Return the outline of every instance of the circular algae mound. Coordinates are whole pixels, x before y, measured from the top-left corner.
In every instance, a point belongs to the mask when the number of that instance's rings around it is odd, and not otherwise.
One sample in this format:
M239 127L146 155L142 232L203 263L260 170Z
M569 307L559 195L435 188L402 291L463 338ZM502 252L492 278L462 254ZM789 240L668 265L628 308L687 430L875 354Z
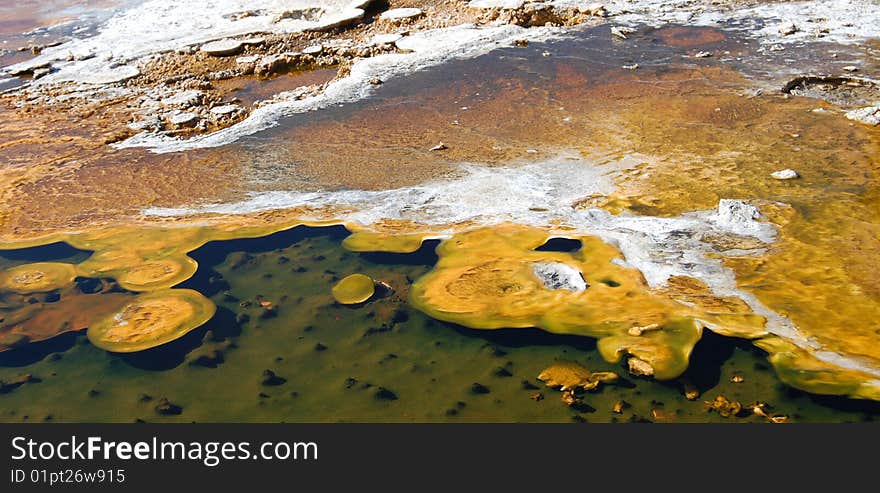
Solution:
M76 276L76 270L73 264L54 262L44 262L21 265L0 273L0 289L20 293L29 293L49 291L63 287L71 283Z
M332 288L332 294L336 301L343 304L356 304L364 302L371 298L375 292L375 284L372 278L363 274L353 274L344 278Z
M91 342L102 349L114 352L135 352L159 346L177 339L208 321L213 315L216 309L214 304L198 292L187 289L168 289L141 294L115 312L89 327L88 336Z

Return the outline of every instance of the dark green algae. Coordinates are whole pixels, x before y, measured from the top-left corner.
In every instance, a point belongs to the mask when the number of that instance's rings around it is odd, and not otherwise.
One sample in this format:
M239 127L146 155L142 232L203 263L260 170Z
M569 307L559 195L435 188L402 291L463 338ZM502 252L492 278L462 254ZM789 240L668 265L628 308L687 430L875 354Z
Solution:
M316 228L299 227L263 238L209 243L192 254L200 266L195 276L178 287L197 289L217 303L217 314L208 323L175 342L134 354L112 354L92 346L81 331L0 353L0 422L136 422L327 422L350 421L383 422L417 421L486 422L767 422L760 416L723 417L707 410L706 402L721 394L746 406L763 401L792 422L854 422L880 419L880 403L810 395L780 383L762 351L742 341L705 332L682 379L666 382L627 375L624 366L605 363L588 337L550 335L536 329L477 331L430 319L406 304L408 285L429 270L436 259L431 241L414 254L353 253L342 249L341 242L348 233L342 227ZM593 371L616 371L624 377L620 383L582 394L583 404L570 407L560 400L561 394L536 380L538 373L558 359L575 360ZM389 282L395 292L353 307L335 303L330 291L335 282L353 272ZM86 253L59 245L2 253L0 268L37 260L81 260ZM683 394L684 379L699 388L701 395L691 402ZM179 409L176 415L160 405L164 398ZM619 415L612 410L620 400L628 404ZM736 375L744 377L740 384L730 381Z

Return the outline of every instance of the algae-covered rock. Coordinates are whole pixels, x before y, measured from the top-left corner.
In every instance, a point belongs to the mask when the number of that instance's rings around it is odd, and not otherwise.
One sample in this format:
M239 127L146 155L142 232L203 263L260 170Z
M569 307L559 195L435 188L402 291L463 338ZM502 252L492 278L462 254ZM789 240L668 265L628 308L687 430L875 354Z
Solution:
M102 349L114 352L135 352L159 346L177 339L208 321L214 314L216 308L212 302L196 291L185 289L170 289L150 292L136 296L118 310L89 327L88 336L91 342Z
M573 390L579 388L586 390L592 390L598 387L602 383L614 383L619 377L615 372L592 372L585 367L576 362L570 361L560 361L555 364L547 368L540 373L537 378L545 383L548 387L559 387L562 391Z
M344 304L354 304L363 303L373 296L375 292L375 284L372 278L363 274L352 274L343 279L332 288L332 293L337 302Z

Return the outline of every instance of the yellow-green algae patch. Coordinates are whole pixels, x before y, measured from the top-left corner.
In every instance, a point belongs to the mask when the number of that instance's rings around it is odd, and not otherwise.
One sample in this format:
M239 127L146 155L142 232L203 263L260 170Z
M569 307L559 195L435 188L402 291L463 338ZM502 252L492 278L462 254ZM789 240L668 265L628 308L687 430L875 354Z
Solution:
M57 262L40 262L22 265L0 272L0 290L10 291L18 293L29 293L51 291L65 286L71 283L76 277L76 270L73 264Z
M196 291L185 289L169 289L140 294L116 311L89 327L88 336L91 342L97 346L108 351L125 353L139 351L162 345L177 339L208 321L215 313L216 307L211 301Z
M660 292L651 291L640 271L618 265L612 261L621 257L618 251L598 238L589 236L577 237L583 244L582 250L570 253L533 250L550 239L550 233L537 228L508 224L459 233L438 246L439 261L434 269L416 282L409 293L412 303L431 317L478 329L490 329L538 327L552 333L581 335L597 338L599 352L608 362L616 362L627 356L632 372L667 379L676 377L686 370L691 351L700 338L703 324L726 327L739 334L763 335L763 318L750 313L718 312L684 304ZM578 270L587 286L585 290L553 289L536 276L534 266L539 263L557 263ZM658 330L632 331L655 324Z
M333 296L336 301L343 304L354 304L363 303L373 296L375 289L374 280L368 276L361 274L353 274L344 278L335 285L332 289Z

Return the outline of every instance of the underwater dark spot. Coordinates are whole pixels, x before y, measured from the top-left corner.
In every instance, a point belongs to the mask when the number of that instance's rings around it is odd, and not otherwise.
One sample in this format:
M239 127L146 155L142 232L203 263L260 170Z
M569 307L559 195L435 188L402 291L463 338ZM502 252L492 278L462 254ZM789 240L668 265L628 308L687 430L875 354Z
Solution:
M148 394L144 393L141 393L138 399L139 402L148 402L152 400L154 398Z
M384 400L388 401L397 400L398 398L395 392L383 387L379 387L374 396L378 400Z
M522 380L521 383L522 389L527 390L535 390L539 388L539 387L527 380Z
M475 382L476 383L473 383L470 389L471 393L474 394L480 395L481 394L486 394L490 393L490 389L487 387L479 383Z
M352 377L347 377L344 383L346 389L350 389L358 383L358 380Z
M314 347L314 350L317 351L324 351L328 349L328 346L325 345L321 343L316 343Z
M101 393L100 391L93 389L91 390L89 390L88 395L90 398L94 398L99 396Z
M268 369L263 371L261 380L261 384L265 386L276 386L284 384L287 380L284 378L277 375L271 370Z
M497 377L511 377L514 375L506 368L502 367L498 367L493 371L493 375Z
M611 279L606 278L606 279L599 280L601 281L599 282L610 287L619 287L620 283Z

